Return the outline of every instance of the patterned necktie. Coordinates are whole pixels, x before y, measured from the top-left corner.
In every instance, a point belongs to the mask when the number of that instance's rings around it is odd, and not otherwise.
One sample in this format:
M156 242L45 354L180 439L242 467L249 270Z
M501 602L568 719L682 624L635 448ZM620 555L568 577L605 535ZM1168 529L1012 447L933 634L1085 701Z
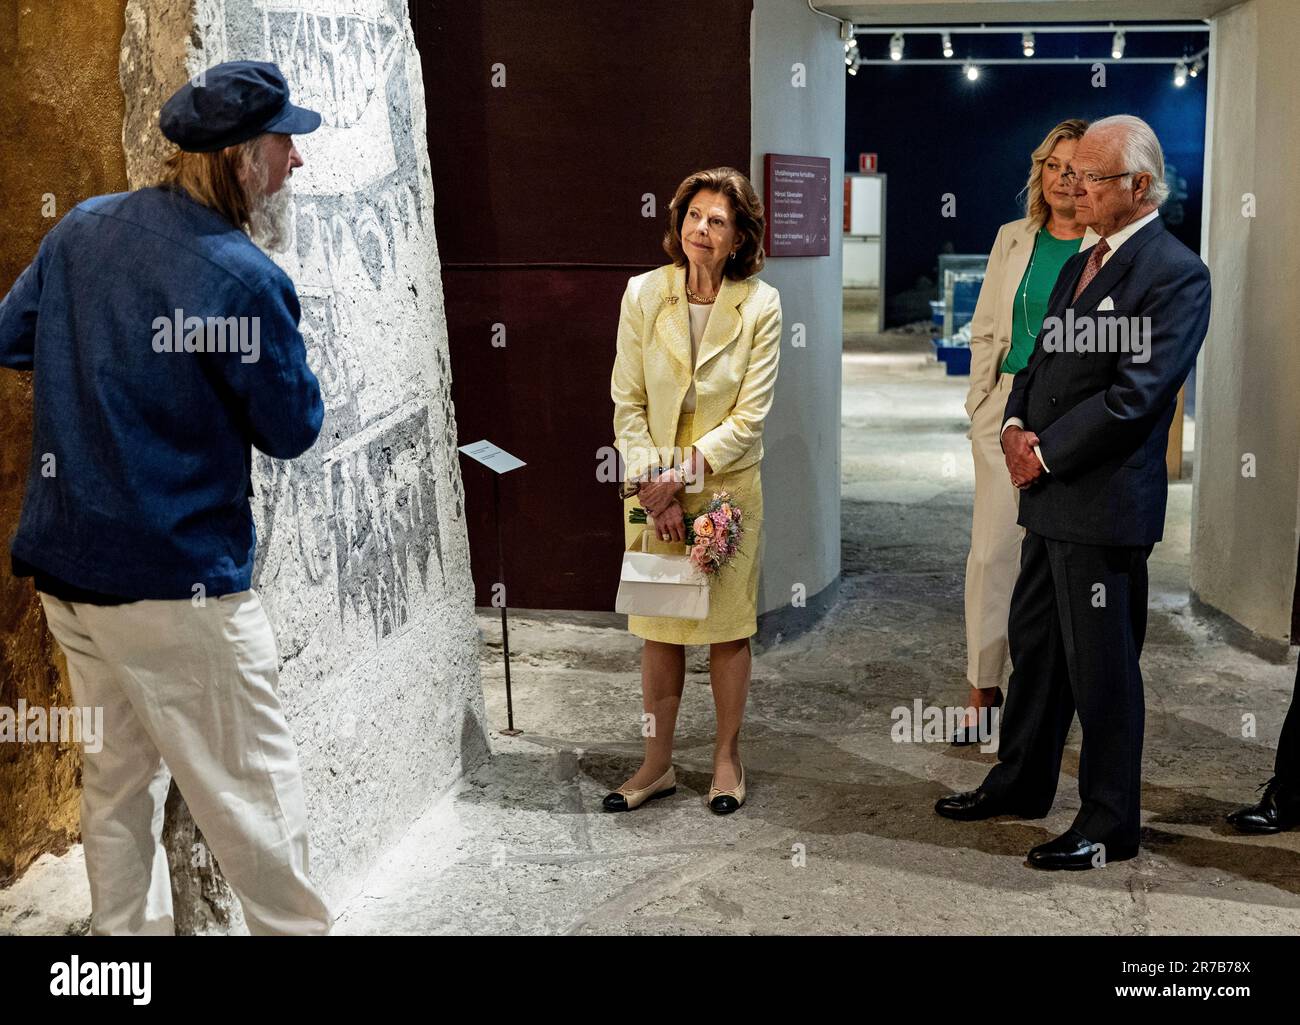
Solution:
M1103 237L1094 245L1075 290L1072 303L1076 303L1082 293L1092 281L1100 270L1103 257L1109 250L1108 244Z

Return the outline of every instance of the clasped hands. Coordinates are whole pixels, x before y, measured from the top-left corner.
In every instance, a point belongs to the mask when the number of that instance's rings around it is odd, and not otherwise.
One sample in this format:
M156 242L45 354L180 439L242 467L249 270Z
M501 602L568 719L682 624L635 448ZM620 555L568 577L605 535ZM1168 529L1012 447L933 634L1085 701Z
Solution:
M654 525L662 540L684 543L686 539L684 511L678 496L684 487L685 482L676 467L665 471L656 478L641 483L637 492L643 506L654 521ZM708 462L692 451L691 458L692 474L707 472Z
M1035 433L1014 425L1003 430L1001 441L1012 484L1022 491L1029 488L1043 472L1043 465L1034 451L1034 447L1039 444L1039 438Z

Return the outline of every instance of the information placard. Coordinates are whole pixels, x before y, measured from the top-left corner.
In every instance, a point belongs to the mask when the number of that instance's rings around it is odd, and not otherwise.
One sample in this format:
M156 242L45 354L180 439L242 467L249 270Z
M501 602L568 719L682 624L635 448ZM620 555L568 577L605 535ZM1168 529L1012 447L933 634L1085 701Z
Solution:
M483 440L459 447L459 451L483 464L499 474L524 466L526 463L487 440Z
M765 243L766 255L771 257L830 256L829 199L830 158L769 153L765 155L765 202L767 219Z

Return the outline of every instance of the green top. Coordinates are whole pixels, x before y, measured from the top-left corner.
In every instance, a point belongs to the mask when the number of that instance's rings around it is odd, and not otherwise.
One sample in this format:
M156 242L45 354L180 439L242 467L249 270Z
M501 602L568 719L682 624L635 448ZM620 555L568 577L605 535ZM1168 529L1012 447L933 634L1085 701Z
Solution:
M1016 373L1027 365L1047 311L1049 297L1063 266L1068 259L1079 252L1082 238L1058 239L1044 226L1037 234L1033 253L1025 274L1015 294L1012 327L1011 347L1001 367L1001 373Z

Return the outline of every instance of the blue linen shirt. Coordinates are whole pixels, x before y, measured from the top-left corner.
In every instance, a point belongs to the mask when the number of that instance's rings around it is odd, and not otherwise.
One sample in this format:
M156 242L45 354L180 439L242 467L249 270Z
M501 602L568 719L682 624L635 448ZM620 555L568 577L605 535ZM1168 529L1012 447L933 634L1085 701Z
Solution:
M324 405L298 329L300 307L292 281L240 229L177 189L149 188L93 198L74 207L45 237L35 258L0 304L0 366L33 371L33 446L20 523L10 549L15 560L76 587L132 600L213 597L250 588L256 538L250 507L252 446L276 458L294 458L312 446L321 428Z

